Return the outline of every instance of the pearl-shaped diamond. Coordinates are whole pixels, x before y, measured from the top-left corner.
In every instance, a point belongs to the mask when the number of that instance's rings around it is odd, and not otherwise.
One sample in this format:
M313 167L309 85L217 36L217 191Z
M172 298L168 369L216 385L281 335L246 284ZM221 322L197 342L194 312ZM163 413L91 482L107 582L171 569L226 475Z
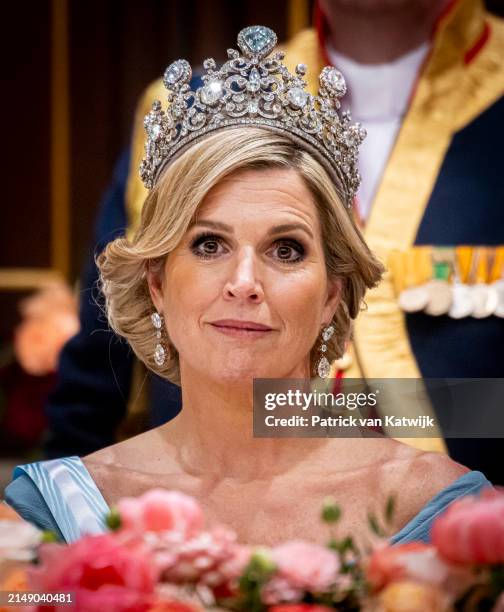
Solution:
M260 75L257 69L254 67L251 71L249 75L247 86L248 91L252 92L253 93L258 91L260 87Z
M161 366L165 363L166 353L164 348L161 344L157 344L155 348L154 356L154 360L156 364L156 365Z
M322 378L326 378L329 376L330 370L330 366L329 362L325 356L323 356L318 363L317 372L318 370L318 375Z
M239 32L238 39L238 44L240 48L246 55L255 54L259 55L262 57L266 56L273 48L276 44L277 40L276 34L269 28L264 26L250 26Z

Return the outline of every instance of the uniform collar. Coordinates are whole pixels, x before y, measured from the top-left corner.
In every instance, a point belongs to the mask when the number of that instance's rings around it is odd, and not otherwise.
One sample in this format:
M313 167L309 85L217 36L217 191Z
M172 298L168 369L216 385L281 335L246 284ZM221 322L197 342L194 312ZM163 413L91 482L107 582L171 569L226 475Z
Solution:
M407 109L409 94L431 43L426 42L416 49L391 62L371 65L359 63L335 51L328 40L326 51L332 65L336 66L344 74L348 87L348 93L342 103L350 108L354 117L360 121L373 121L396 119L402 117Z

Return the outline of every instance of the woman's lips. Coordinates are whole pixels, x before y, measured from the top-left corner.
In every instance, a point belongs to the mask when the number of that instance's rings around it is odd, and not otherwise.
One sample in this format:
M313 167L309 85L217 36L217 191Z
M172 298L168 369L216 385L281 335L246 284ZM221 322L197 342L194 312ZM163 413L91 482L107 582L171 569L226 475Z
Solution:
M229 336L245 338L257 338L265 336L273 331L270 327L257 323L249 321L221 320L210 323L219 332Z

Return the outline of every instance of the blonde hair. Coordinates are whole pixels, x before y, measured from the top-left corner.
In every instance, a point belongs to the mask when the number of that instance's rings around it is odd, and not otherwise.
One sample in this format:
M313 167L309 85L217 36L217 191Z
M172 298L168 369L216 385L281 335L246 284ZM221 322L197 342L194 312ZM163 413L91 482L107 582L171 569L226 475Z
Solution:
M351 333L352 321L358 315L365 292L378 283L383 272L383 266L370 251L338 195L337 189L320 163L286 136L258 127L237 128L233 127L212 134L193 145L167 167L145 201L138 230L132 240L119 238L109 243L97 259L108 319L112 329L127 340L138 357L152 371L176 384L180 384L178 352L164 331L163 340L168 355L162 368L154 362L154 337L151 316L155 309L149 291L146 271L161 272L167 255L175 249L186 232L204 198L215 185L236 171L276 167L295 169L305 182L317 205L328 278L342 278L341 298L332 322L335 332L328 344L327 358L331 361L342 356L346 342ZM316 341L309 357L312 368L319 355Z

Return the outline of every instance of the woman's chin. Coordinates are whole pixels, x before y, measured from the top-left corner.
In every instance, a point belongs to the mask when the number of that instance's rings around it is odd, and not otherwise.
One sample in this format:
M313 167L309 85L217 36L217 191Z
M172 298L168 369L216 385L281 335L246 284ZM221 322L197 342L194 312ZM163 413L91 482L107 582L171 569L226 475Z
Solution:
M220 366L216 370L212 368L213 371L209 378L215 378L218 383L229 385L244 385L251 386L254 379L269 378L281 378L285 376L286 372L284 368L279 368L277 363L273 363L268 359L267 361L257 359L251 363L249 360L242 361L230 358L221 362Z
M221 369L218 376L218 381L227 385L252 385L254 379L303 379L310 376L309 374L303 375L304 368L300 367L282 367L281 360L279 360L275 363L253 364L229 364Z
M181 362L181 372L188 374L188 370L192 370L193 374L205 381L215 381L215 385L242 386L250 387L255 379L263 379L304 378L309 375L309 369L304 363L288 364L284 353L277 355L273 352L263 353L252 355L243 351L234 351L220 352L210 351L206 352L202 350L198 361L186 369Z

